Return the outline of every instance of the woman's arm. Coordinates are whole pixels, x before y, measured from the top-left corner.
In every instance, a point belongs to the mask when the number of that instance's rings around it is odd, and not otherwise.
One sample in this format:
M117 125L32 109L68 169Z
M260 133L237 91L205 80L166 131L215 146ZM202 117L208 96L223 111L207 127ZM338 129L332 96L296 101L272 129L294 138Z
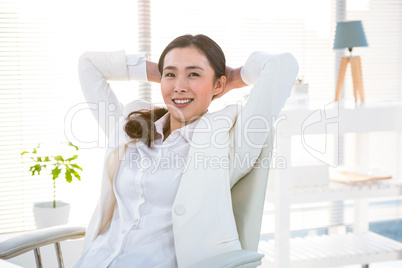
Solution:
M238 116L230 135L231 142L230 147L230 169L231 187L242 177L250 171L261 151L262 146L267 138L271 128L278 117L280 112L289 96L298 72L298 64L296 60L292 55L288 53L273 55L262 52L254 52L248 59L245 64L241 69L240 74L243 81L248 85L254 84L247 101Z
M228 66L227 66L225 71L226 81L225 87L221 93L214 95L213 100L221 97L231 90L237 88L241 88L247 86L247 84L242 80L241 75L241 67L235 69Z
M119 101L108 82L111 80L133 80L148 81L145 54L126 55L124 51L119 51L115 52L87 52L83 53L79 60L78 68L79 74L79 78L84 96L93 114L102 130L109 136L110 132L114 128L114 124L119 121L119 117L123 112L123 106Z
M159 73L158 66L157 64L153 62L147 61L146 66L147 75L148 79L149 82L153 82L160 83L161 81L161 74Z

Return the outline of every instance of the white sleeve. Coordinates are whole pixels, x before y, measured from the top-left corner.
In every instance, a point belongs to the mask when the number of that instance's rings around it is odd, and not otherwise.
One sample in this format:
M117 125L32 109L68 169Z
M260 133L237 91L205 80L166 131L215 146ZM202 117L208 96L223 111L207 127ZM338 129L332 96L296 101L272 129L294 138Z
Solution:
M81 55L78 66L80 84L85 98L90 107L93 114L102 130L109 136L115 125L119 120L119 116L123 114L123 106L120 102L107 81L108 80L134 80L147 81L146 66L146 54L126 55L124 51L118 51L116 52L86 52Z
M230 161L230 169L231 187L241 178L250 171L261 151L263 145L268 136L270 130L289 96L298 72L298 64L294 56L288 53L273 55L267 54L263 52L254 52L250 56L241 70L241 75L242 79L246 84L250 85L254 84L246 103L240 112L230 133L230 149L229 153Z

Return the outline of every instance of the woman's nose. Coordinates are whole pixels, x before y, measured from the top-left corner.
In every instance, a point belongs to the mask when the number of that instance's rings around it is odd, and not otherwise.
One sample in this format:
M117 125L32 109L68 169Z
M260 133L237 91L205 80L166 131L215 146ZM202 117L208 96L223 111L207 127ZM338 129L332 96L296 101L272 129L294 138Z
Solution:
M185 79L178 79L174 89L175 92L186 92L188 87L187 82L186 83Z

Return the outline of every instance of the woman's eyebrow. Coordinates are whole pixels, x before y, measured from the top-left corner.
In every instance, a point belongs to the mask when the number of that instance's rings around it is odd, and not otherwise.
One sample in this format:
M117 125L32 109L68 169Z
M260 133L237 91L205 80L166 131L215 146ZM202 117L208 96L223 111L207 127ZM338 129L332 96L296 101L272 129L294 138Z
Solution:
M167 66L162 70L176 70L177 68L173 66Z
M184 69L188 70L199 69L203 71L205 70L199 66L189 66Z
M190 70L197 69L204 71L204 69L202 67L198 66L189 66L185 67L186 70ZM173 66L167 66L162 70L177 70L177 67Z

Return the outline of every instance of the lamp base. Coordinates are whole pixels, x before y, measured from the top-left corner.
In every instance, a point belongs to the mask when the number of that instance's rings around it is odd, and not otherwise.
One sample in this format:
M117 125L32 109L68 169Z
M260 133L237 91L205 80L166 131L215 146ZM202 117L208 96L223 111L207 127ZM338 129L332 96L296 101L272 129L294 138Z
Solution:
M365 101L364 95L364 91L362 79L362 75L361 60L360 56L355 56L353 57L342 57L341 60L339 74L337 84L335 99L335 101L338 101L340 97L347 67L347 66L350 61L351 67L353 83L353 86L355 102L357 102L359 96L361 103Z

